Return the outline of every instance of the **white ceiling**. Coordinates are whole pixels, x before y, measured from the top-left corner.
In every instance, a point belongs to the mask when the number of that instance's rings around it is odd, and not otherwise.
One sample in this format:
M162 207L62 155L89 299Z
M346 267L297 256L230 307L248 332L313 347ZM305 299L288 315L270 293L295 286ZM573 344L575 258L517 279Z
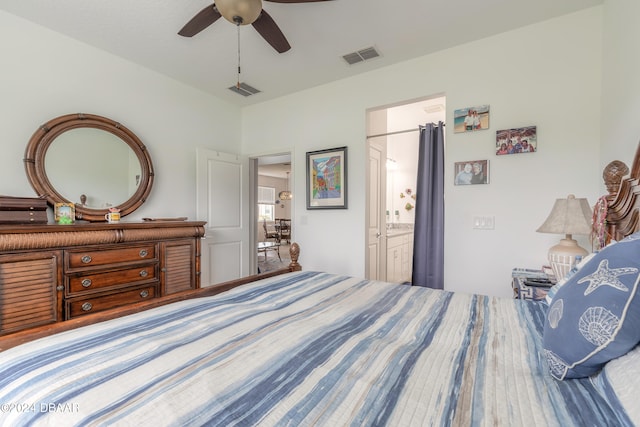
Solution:
M291 172L291 168L290 164L272 164L261 166L259 166L258 171L259 175L267 176L276 178L285 179L288 177L287 172Z
M258 158L258 174L278 178L282 178L284 179L288 177L287 173L291 171L291 154L283 154L281 155L263 156Z
M337 0L304 4L263 3L264 8L278 24L292 46L290 51L279 54L250 26L240 27L242 81L259 89L262 93L246 98L226 89L237 82L237 27L222 18L193 38L184 38L176 34L188 20L212 1L204 0L0 0L0 9L34 22L152 69L231 102L242 106L260 102L471 41L600 4L604 0ZM381 57L350 66L341 58L345 54L372 46L380 52Z

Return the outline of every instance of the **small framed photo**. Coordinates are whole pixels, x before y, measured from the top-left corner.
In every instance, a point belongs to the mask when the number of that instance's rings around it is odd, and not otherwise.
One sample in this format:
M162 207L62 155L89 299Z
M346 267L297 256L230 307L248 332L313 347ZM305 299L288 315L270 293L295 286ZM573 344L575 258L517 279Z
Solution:
M54 218L56 223L61 224L73 224L75 221L75 205L71 203L55 203L54 208Z
M481 106L470 107L454 110L454 133L472 132L479 130L485 130L489 128L489 105L479 105Z
M496 155L501 155L525 153L531 153L537 151L537 130L536 126L528 126L519 128L500 130L496 132Z
M456 162L454 165L454 185L464 185L487 184L489 183L489 160L470 160L472 161Z
M347 209L347 147L336 148L316 151L306 152L306 189L307 209Z

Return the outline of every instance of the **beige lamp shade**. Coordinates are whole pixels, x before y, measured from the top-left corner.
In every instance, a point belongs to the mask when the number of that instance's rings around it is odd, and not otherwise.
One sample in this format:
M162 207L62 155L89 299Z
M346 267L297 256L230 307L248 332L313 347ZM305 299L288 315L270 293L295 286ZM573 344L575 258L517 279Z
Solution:
M537 232L560 234L565 234L565 238L561 240L558 244L549 249L548 258L552 269L557 280L562 279L576 263L577 257L583 257L588 254L588 251L578 245L577 241L572 238L572 234L581 235L587 235L591 233L592 225L592 211L586 198L577 198L573 195L569 195L566 199L557 199L548 217L545 221L537 230Z

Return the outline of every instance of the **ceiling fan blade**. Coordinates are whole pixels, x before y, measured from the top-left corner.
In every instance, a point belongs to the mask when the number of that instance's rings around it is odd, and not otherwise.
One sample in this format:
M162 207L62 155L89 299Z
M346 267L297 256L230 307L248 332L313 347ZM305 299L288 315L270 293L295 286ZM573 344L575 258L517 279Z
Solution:
M333 1L331 0L264 0L276 3L308 3L312 2L329 1Z
M213 3L203 9L190 20L178 33L180 35L186 37L191 37L197 34L212 24L221 17L221 15Z
M270 15L265 11L263 9L260 15L252 24L257 31L274 49L280 53L288 51L291 47L284 35Z

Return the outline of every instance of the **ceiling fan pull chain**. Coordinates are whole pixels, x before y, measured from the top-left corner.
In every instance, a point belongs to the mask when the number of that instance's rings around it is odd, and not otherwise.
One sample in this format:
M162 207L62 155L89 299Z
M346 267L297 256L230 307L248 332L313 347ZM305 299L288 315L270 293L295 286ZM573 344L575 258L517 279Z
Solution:
M238 74L237 85L237 89L240 89L240 85L241 67L240 45L240 23L237 23L237 35L238 55L238 70L237 68Z

